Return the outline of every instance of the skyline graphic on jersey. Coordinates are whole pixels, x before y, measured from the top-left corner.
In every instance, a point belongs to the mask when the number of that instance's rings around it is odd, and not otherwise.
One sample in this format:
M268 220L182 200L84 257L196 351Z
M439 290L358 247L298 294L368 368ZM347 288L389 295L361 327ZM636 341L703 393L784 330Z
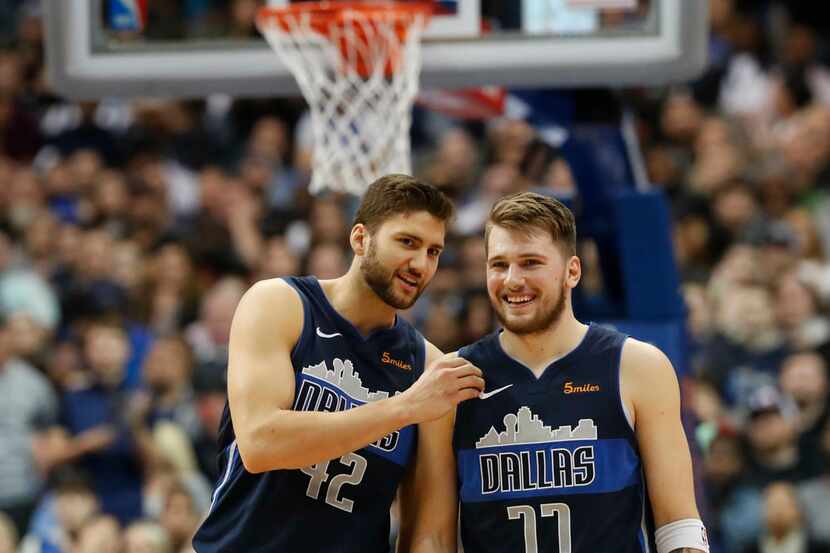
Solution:
M329 370L325 361L300 369L303 374L310 375L330 384L352 398L361 402L376 401L389 398L389 393L385 391L379 391L373 392L363 385L359 375L350 360L343 360L336 358L332 361L333 369Z
M499 433L494 426L480 439L474 444L477 449L510 445L522 445L583 440L597 440L598 430L592 419L580 419L575 429L569 425L563 425L554 430L546 424L527 407L523 405L516 414L510 413L504 416L505 431Z

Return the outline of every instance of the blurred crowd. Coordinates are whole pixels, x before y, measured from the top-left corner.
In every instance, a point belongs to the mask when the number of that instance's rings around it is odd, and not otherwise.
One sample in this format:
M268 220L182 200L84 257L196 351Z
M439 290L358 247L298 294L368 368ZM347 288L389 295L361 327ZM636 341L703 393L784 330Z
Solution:
M339 194L308 196L312 135L302 99L109 100L75 104L50 91L44 72L41 10L32 0L0 0L0 553L157 553L189 553L189 539L210 504L217 428L224 407L228 333L235 305L255 280L293 274L340 276L351 263L347 237L356 200ZM701 502L715 552L805 553L830 551L830 443L828 367L830 360L830 55L826 22L804 2L711 0L710 66L702 77L687 85L614 92L634 116L648 178L671 202L676 257L688 311L692 371L684 386L702 491ZM484 285L483 224L491 204L505 193L532 188L572 201L580 193L565 158L552 146L538 157L539 133L525 119L506 117L472 124L419 110L413 135L416 173L449 193L459 207L440 269L424 297L406 314L439 348L453 350L495 328ZM595 246L583 239L584 290L601 292L602 279ZM248 27L253 1L223 2ZM202 6L212 2L158 2L154 6Z

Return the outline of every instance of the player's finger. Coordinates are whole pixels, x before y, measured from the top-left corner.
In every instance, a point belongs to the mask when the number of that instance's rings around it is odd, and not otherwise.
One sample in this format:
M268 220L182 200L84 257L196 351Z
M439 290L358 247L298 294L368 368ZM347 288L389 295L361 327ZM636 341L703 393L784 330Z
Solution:
M460 378L471 375L483 377L482 371L477 367L467 362L463 365L459 367L456 367L450 370L451 374L456 378Z
M467 400L474 399L479 397L479 391L473 388L466 388L459 391L453 395L453 400L456 404Z
M474 375L470 375L458 379L457 383L459 388L460 389L469 388L473 388L478 390L483 391L485 387L485 383L484 379L478 376Z
M437 367L448 368L463 366L465 364L470 363L465 359L456 355L449 354L439 358L435 363Z

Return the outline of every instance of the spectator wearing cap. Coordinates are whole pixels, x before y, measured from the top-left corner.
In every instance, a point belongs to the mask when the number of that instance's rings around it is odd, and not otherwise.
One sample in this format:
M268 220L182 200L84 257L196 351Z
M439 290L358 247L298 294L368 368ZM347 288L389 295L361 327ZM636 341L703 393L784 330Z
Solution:
M10 331L0 312L0 422L0 495L0 513L5 513L13 522L20 536L25 533L43 483L43 474L40 469L48 468L47 458L42 455L46 441L46 430L57 420L58 404L54 393L46 378L30 365L10 355Z
M749 449L749 458L748 477L750 482L761 488L775 481L799 481L804 479L810 474L799 453L796 415L797 411L795 405L774 386L763 386L754 392L749 400L749 418L747 422L747 434Z
M218 451L218 437L223 413L227 406L227 385L226 378L227 364L209 363L196 367L193 382L196 399L197 410L202 429L200 436L193 443L200 471L212 482L218 481L219 473L216 458Z

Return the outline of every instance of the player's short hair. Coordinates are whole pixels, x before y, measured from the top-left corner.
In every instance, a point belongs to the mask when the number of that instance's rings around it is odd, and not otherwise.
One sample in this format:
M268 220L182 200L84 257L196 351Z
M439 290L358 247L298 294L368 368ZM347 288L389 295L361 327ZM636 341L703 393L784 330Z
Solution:
M548 233L553 242L561 247L563 253L568 256L576 255L576 228L574 216L571 210L559 201L553 198L532 192L519 192L504 197L497 201L490 211L485 229L485 248L489 243L489 234L495 225L511 231L516 231L529 235L537 231Z
M435 186L425 183L411 176L403 174L391 174L380 177L370 185L363 196L361 202L354 219L353 224L364 224L372 233L387 219L396 215L424 211L429 213L446 224L454 216L454 206L448 197Z

